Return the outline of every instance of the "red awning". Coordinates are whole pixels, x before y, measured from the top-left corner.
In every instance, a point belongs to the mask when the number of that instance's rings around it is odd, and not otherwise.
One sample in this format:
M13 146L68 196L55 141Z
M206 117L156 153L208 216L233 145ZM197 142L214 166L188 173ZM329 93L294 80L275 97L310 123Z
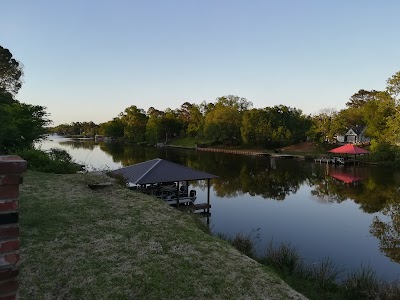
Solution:
M357 147L352 144L346 144L346 145L330 150L329 152L333 153L344 154L367 154L370 152L366 150L359 147Z

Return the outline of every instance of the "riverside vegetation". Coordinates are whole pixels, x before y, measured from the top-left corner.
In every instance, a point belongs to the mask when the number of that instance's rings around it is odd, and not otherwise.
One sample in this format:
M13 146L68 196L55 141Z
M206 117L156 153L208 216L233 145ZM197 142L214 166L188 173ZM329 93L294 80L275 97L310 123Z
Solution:
M359 269L348 272L334 265L329 257L326 258L319 262L314 262L310 263L303 260L296 249L289 244L284 244L274 245L271 241L268 246L264 255L260 256L255 254L254 247L254 237L251 233L247 235L239 234L234 237L229 237L225 235L219 235L219 237L228 241L236 248L246 255L271 268L286 282L297 291L311 299L336 300L395 300L400 299L400 283L396 282L388 283L380 280L368 265L361 265Z

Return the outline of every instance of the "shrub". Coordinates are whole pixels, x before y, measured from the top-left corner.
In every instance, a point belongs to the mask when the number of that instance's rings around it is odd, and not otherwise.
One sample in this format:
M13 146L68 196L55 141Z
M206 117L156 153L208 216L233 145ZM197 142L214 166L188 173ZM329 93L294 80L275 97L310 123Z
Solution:
M338 267L334 265L330 257L324 259L319 263L310 264L306 270L306 276L311 280L315 282L322 287L329 285L331 285L337 281L338 277L342 272Z
M231 243L234 247L247 256L252 257L254 257L255 253L254 252L254 246L250 236L249 235L245 236L245 235L238 233L231 241Z
M396 300L400 299L400 282L396 281L398 282L386 283L382 283L380 287L379 295L375 298L379 299L392 300Z
M292 274L297 272L299 273L303 272L303 262L298 252L292 245L288 244L281 243L281 244L277 246L273 246L272 240L267 249L265 258L266 262L284 273L290 273Z
M218 233L217 235L219 238L227 241L238 250L245 255L252 258L255 258L255 253L254 244L252 236L253 230L250 234L246 235L239 233L233 238L228 236L224 234Z
M346 277L343 281L342 285L346 292L347 296L352 299L379 299L378 296L381 284L380 280L376 276L375 272L368 266L361 265L361 268L350 273Z
M24 149L20 150L15 153L28 162L28 169L41 172L63 174L72 174L77 172L81 170L82 166L77 164L72 161L71 157L65 150L57 149L50 149L47 153L41 150L33 149Z
M377 160L388 161L392 162L396 159L396 155L398 151L397 149L398 147L397 146L393 146L387 143L381 142L375 141L377 140L372 140L371 143L371 157Z
M68 162L72 162L72 158L69 153L65 150L56 148L52 148L47 152L49 157L53 160L58 160Z

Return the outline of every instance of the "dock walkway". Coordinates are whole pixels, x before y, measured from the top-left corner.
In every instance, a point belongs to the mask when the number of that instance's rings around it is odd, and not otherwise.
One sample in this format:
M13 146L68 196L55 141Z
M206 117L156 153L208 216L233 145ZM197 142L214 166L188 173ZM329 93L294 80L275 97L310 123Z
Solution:
M330 164L343 164L351 162L348 160L346 160L342 157L337 157L329 158L324 157L320 158L314 159L314 163L315 162Z
M325 163L330 164L330 163L334 164L335 162L335 160L330 158L323 158L325 157L321 158L314 159L314 162L319 163Z
M197 149L198 151L213 152L217 152L233 154L249 155L256 156L270 156L270 154L268 153L256 151L246 150L232 150L228 149L210 148L204 148L198 147Z

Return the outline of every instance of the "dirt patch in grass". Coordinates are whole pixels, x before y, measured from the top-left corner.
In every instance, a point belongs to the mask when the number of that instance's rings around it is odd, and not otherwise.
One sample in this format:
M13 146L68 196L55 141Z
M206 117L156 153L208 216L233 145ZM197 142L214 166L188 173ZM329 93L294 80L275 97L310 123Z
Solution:
M322 151L320 146L315 143L311 142L304 142L300 143L292 145L285 147L280 148L281 151L287 152L291 152L310 153L320 152Z
M87 185L95 180L89 175L54 175L32 172L28 172L21 187L20 208L21 248L20 283L19 299L304 299L303 296L294 291L268 269L240 253L227 243L200 230L192 216L173 209L157 199L128 190L114 183L103 190L90 190ZM102 181L112 180L103 176Z

